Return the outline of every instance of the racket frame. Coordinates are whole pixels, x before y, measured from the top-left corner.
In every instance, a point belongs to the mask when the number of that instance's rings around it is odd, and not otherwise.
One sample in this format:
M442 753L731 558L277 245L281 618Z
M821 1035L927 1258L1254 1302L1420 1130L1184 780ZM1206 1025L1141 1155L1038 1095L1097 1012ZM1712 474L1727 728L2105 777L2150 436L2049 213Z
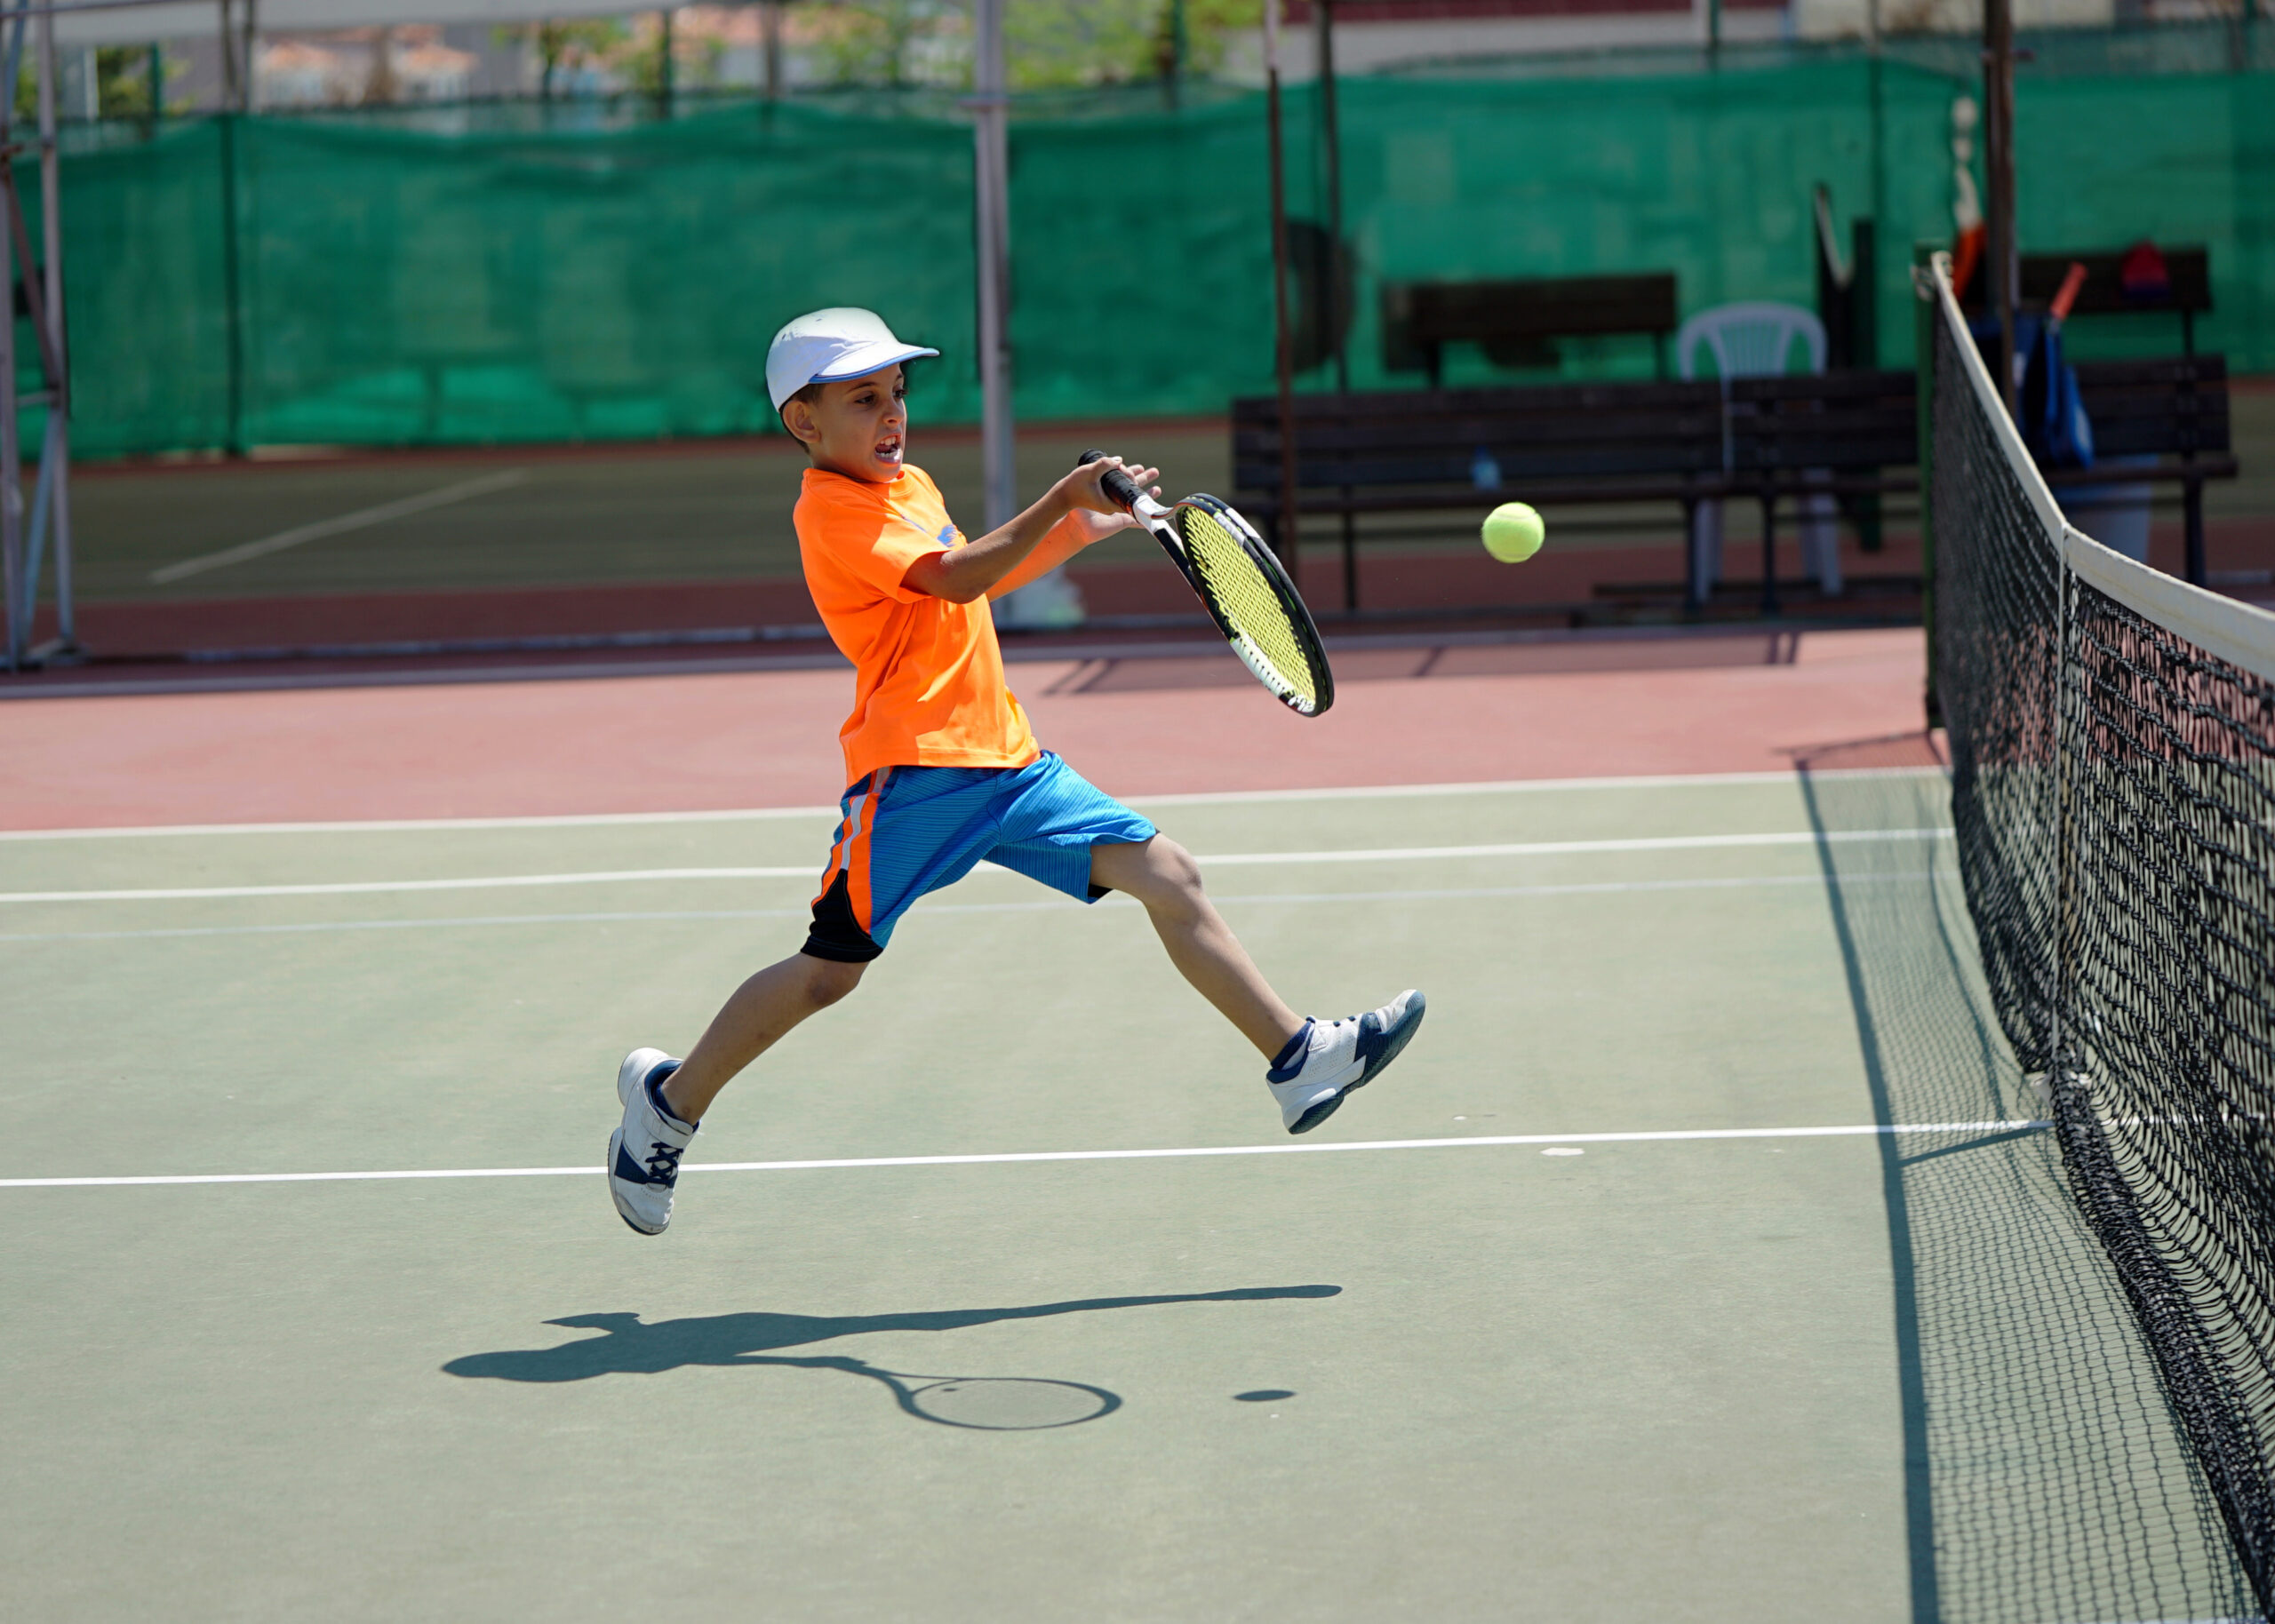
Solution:
M1102 482L1107 495L1123 505L1162 546L1234 653L1265 689L1297 715L1314 717L1329 710L1334 700L1333 676L1321 638L1307 607L1279 560L1246 518L1226 502L1201 492L1165 506L1136 486L1126 475L1114 474ZM1316 701L1309 704L1285 691L1271 661L1223 613L1193 563L1177 520L1181 509L1206 513L1232 533L1269 583L1289 616L1298 643L1315 668L1319 693ZM1084 463L1097 459L1100 453L1090 451L1080 459Z

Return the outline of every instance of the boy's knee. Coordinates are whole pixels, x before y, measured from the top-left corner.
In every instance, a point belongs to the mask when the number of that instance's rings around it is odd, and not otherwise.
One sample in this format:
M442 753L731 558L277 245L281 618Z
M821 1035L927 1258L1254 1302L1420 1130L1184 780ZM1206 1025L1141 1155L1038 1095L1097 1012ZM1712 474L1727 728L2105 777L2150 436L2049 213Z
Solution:
M864 964L808 958L805 961L806 971L805 990L809 1001L815 1009L825 1008L842 999L858 985L866 968Z
M1152 904L1197 906L1204 892L1199 863L1181 845L1158 835L1149 845L1146 867L1150 895L1141 899Z

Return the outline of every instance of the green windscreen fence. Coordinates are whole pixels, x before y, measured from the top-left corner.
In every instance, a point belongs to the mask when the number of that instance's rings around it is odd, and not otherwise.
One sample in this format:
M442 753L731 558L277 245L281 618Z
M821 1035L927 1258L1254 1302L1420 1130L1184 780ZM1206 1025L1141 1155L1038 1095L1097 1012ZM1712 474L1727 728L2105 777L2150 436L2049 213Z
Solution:
M91 456L255 444L446 444L777 432L762 388L765 344L784 319L820 304L863 304L944 354L915 378L915 410L932 422L977 419L970 129L942 97L712 102L666 120L531 106L114 124L76 132L62 172L78 447ZM1419 382L1383 368L1376 298L1383 282L1672 270L1684 313L1736 299L1815 301L1813 190L1829 187L1837 219L1876 219L1881 361L1907 363L1912 327L1904 292L1912 242L1952 235L1953 101L1979 92L1962 59L1770 52L1723 66L1624 63L1350 79L1340 86L1345 231L1355 282L1346 358L1357 386ZM1027 418L1220 412L1230 396L1269 388L1273 349L1265 123L1261 96L1205 86L1172 108L1153 88L1023 106L1011 133L1018 410ZM2116 248L2140 238L2209 247L2216 307L2197 335L2242 370L2275 369L2275 66L2221 59L2140 73L2103 53L2093 69L2026 77L2018 105L2024 249ZM1289 95L1291 211L1323 219L1317 95L1305 86ZM1568 341L1554 362L1566 374L1640 375L1655 364L1648 341ZM2143 316L2077 329L2083 354L2175 350L2177 327ZM1481 355L1455 354L1451 380L1553 376L1497 372Z

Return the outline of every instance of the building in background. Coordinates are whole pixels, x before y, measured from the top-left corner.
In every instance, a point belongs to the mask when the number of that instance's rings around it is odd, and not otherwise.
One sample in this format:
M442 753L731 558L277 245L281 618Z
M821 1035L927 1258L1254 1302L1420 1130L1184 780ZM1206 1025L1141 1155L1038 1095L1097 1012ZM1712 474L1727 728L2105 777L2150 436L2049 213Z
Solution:
M251 49L251 106L310 107L531 97L585 99L643 94L792 91L848 84L961 88L970 80L970 0L758 0L502 23L416 20L421 0L399 0L405 21L390 28L265 28ZM1698 48L1715 28L1728 45L1979 31L1982 0L1338 0L1334 12L1337 71L1357 75L1441 63L1575 52ZM1262 39L1256 5L1237 0L1008 0L1010 76L1018 89L1152 80L1173 64L1181 18L1187 70L1249 84L1262 81ZM117 42L67 51L62 101L66 117L148 104L147 93L113 94L114 80L148 78L134 9L86 12L68 20L74 38ZM2275 0L2016 0L2016 22L2024 29L2133 28L2241 15L2244 5L2275 18ZM223 106L228 84L220 42L220 6L184 0L146 14L179 31L187 20L211 14L214 26L161 40L168 111L210 111ZM1316 76L1313 0L1283 0L1282 75L1296 81ZM369 0L281 0L259 13L268 18L371 14ZM467 14L469 0L427 0L438 11Z
M280 35L259 41L254 52L253 101L260 108L461 101L479 93L484 80L483 56L449 43L443 28L431 25L308 35Z

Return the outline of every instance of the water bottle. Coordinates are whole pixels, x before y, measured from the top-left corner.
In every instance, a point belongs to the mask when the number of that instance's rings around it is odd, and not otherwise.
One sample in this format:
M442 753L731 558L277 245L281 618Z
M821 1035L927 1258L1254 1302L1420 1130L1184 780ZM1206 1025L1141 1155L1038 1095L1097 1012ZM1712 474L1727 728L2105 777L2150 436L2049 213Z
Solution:
M1480 446L1474 449L1471 468L1472 476L1474 487L1481 490L1497 490L1502 485L1501 471L1497 461L1488 448Z

